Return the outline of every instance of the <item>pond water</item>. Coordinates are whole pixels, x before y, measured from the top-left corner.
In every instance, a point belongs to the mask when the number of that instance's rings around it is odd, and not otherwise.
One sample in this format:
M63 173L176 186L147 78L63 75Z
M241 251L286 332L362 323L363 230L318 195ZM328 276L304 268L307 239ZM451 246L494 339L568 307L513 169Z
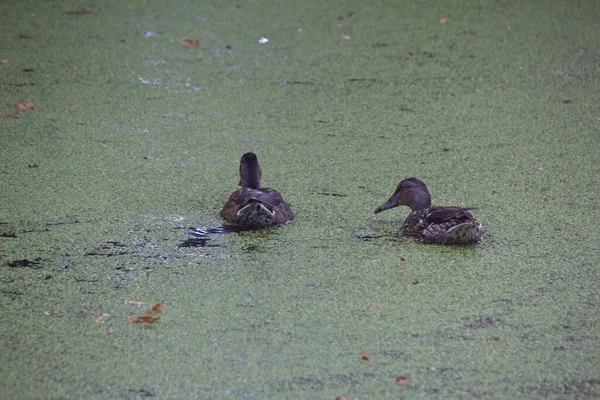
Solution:
M0 16L5 22L1 40L0 197L0 390L6 398L348 398L584 398L600 396L599 355L600 163L600 66L598 13L592 2L504 3L493 1L465 2L317 2L146 2L2 2ZM427 183L435 204L471 206L486 230L485 241L473 247L427 245L395 235L409 211L405 206L375 216L374 209L388 199L401 179L417 175ZM221 234L219 212L231 192L237 188L239 157L249 150L259 155L265 185L281 191L297 216L291 225L271 230ZM190 241L192 228L210 231L202 240ZM138 316L160 317L152 324L134 322ZM162 312L148 312L161 302Z

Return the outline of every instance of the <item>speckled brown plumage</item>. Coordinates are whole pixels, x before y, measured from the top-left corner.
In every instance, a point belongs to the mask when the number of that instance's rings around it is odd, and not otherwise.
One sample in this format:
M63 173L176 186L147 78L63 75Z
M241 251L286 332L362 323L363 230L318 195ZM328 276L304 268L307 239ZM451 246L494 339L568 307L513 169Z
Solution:
M483 233L482 225L468 211L474 208L454 207L431 207L431 197L425 184L417 178L409 178L400 182L393 196L385 203L376 209L376 213L401 205L406 205L413 210L404 222L399 232L403 235L419 239L425 242L445 244L467 244L476 243L481 240Z
M293 218L293 214L290 207L284 200L280 193L270 188L261 188L260 184L262 172L255 153L247 153L242 156L240 163L240 184L242 187L231 194L227 202L221 212L221 216L231 224L249 229L254 229L278 226L290 222Z

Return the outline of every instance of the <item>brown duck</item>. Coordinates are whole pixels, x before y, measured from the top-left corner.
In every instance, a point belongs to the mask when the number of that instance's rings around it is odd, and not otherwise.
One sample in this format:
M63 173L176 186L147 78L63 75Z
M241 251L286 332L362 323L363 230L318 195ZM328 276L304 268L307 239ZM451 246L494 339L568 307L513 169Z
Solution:
M261 178L262 174L257 157L254 153L249 152L244 154L241 159L239 171L240 175L240 188L232 193L221 212L221 216L231 224L248 229L255 229L278 226L290 222L293 218L293 214L289 205L284 200L279 192L269 188L261 188Z
M416 178L408 178L399 183L393 195L387 202L376 209L376 213L402 205L410 207L412 211L405 221L400 230L401 235L415 238L429 243L452 244L470 244L480 242L484 231L481 224L473 217L469 211L475 208L453 207L431 207L431 196L424 182Z

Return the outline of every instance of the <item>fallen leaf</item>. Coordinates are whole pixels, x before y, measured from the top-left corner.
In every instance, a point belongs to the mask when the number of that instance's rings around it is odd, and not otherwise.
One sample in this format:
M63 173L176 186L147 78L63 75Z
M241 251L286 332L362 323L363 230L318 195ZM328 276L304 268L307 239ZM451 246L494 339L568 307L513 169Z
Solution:
M48 316L52 316L53 314L53 312L51 311L46 311L45 310L44 315Z
M396 384L402 385L407 383L408 380L409 379L403 376L398 376L395 380Z
M500 342L500 340L501 340L499 336L492 336L491 339L496 342Z
M342 38L345 40L351 40L351 36L349 35L342 35Z
M338 396L334 399L337 400L346 400L348 399L344 396Z
M15 120L20 118L15 114L8 114L7 113L6 118L10 120Z
M100 326L104 324L105 322L104 318L102 317L104 316L100 316L96 318L96 324Z
M8 65L9 63L9 59L0 59L0 65Z
M406 257L402 256L400 257L400 261L406 261L407 260Z
M414 285L421 285L421 281L417 280L415 280L411 283Z
M372 305L368 307L368 310L371 311L376 311L380 309L380 307L375 305Z
M362 353L361 355L361 359L367 361L371 360L370 359L370 354L366 353Z
M140 276L145 278L149 277L150 272L148 271L140 271L139 274Z
M542 167L538 167L537 170L541 172L544 172L544 168Z
M134 305L144 305L149 303L146 302L131 300L127 300L127 304Z
M28 102L26 102L22 100L20 100L17 104L16 108L21 111L32 110L37 109L38 107L36 104Z
M440 18L440 24L446 24L450 22L451 22L451 19L449 18L442 17L444 18Z
M152 324L160 319L160 317L156 316L139 316L137 317L129 316L126 318L128 323L141 323Z
M80 8L72 11L67 11L66 14L73 15L80 15L91 14L92 12L92 11L83 7Z
M182 45L189 48L195 48L199 46L200 45L200 41L197 39L182 39L181 42Z
M153 306L149 312L150 313L161 313L163 310L163 302L161 301Z

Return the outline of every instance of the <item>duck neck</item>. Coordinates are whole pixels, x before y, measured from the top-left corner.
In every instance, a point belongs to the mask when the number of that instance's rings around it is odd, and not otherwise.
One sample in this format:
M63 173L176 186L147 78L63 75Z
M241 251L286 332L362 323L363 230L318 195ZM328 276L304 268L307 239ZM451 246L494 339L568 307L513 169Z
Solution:
M422 210L431 207L431 198L430 194L426 188L420 189L414 189L410 196L411 200L409 206L414 211Z
M246 165L242 167L241 175L240 186L255 189L260 189L261 185L261 173L259 165Z

